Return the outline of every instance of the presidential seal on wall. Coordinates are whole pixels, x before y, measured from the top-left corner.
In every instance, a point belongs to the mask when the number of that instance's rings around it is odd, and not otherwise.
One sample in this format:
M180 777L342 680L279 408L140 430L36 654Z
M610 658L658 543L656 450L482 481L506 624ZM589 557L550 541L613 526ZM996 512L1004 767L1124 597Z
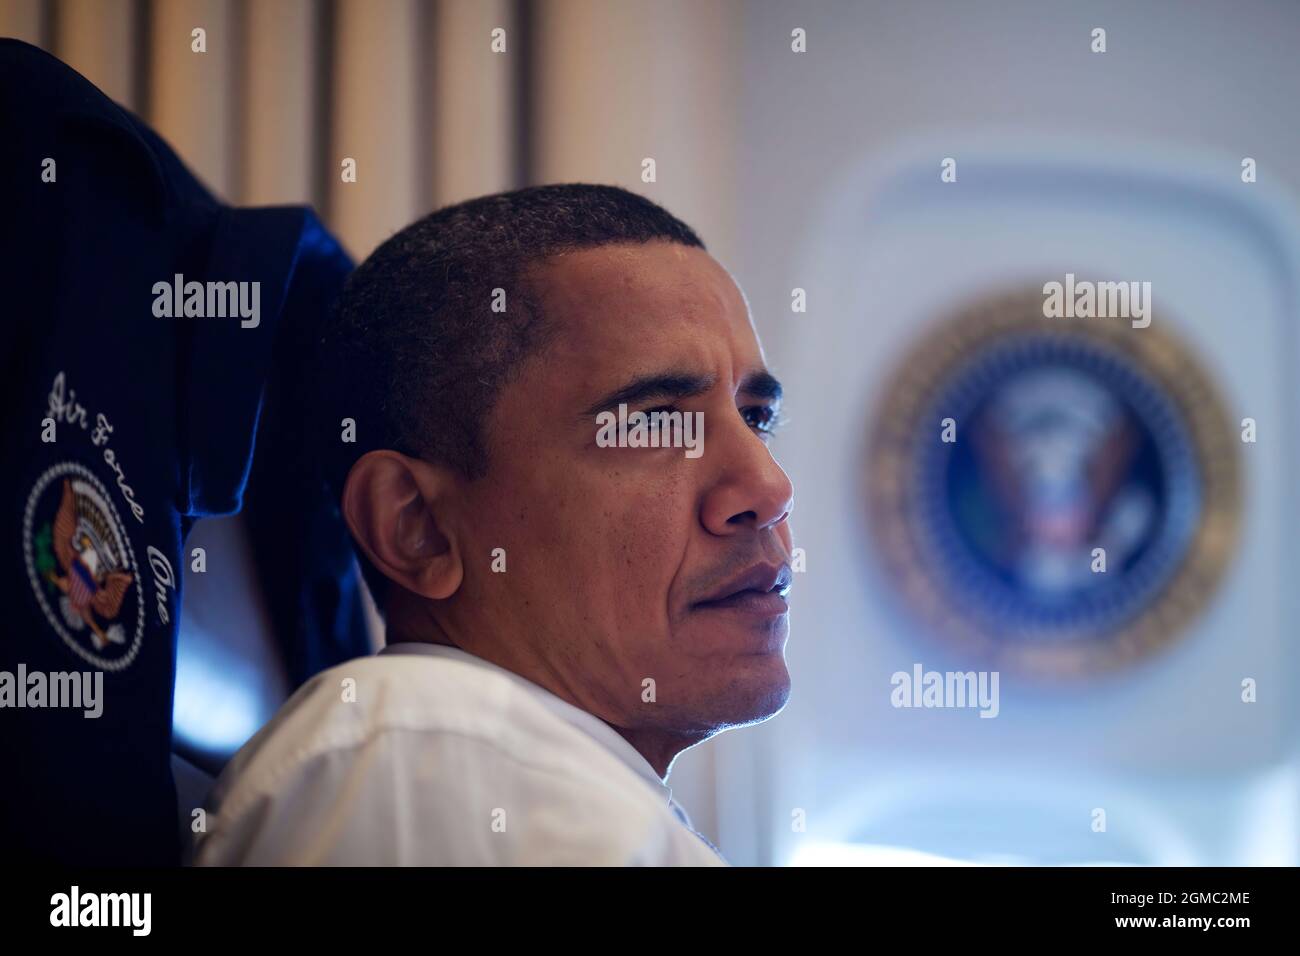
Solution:
M1083 675L1127 664L1167 645L1182 632L1216 588L1235 544L1239 507L1239 439L1211 380L1189 351L1157 323L1144 328L1103 318L1046 318L1041 290L991 296L943 322L905 355L883 392L867 443L866 494L874 543L891 583L923 630L944 639L966 659L1041 677Z

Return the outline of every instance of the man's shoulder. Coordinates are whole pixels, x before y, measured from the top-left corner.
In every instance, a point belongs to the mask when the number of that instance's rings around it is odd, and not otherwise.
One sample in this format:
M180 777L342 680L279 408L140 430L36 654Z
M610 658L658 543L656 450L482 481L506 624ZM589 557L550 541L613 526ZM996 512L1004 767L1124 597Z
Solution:
M460 660L410 655L382 655L351 661L323 672L304 685L240 752L223 773L207 804L216 817L196 856L200 862L448 862L607 861L670 858L682 841L666 803L660 806L652 789L594 740L553 713L510 676Z
M592 739L551 712L519 682L500 672L458 659L438 656L383 654L353 659L318 673L294 693L264 727L245 744L226 767L213 790L209 806L240 804L284 786L291 778L325 762L342 766L382 752L426 760L472 752L475 772L480 775L552 774L569 778L621 776L627 770Z
M547 734L548 723L533 719L542 708L517 684L504 675L455 659L428 656L379 654L353 659L318 673L299 688L256 735L247 742L231 764L248 765L263 758L280 767L287 761L301 761L323 752L352 749L377 738L407 735L458 735L509 750L522 737Z

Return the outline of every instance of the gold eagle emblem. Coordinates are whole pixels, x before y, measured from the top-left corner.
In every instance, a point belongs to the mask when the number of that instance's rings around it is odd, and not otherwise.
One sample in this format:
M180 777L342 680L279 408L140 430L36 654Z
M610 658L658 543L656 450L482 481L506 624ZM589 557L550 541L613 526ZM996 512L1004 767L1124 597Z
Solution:
M133 580L132 575L121 570L121 559L114 551L104 517L93 506L81 507L70 481L64 478L61 501L53 522L52 546L62 574L52 570L45 575L67 598L72 608L90 628L96 649L102 649L111 641L122 642L122 638L105 629L99 619L110 621L118 616L128 589Z

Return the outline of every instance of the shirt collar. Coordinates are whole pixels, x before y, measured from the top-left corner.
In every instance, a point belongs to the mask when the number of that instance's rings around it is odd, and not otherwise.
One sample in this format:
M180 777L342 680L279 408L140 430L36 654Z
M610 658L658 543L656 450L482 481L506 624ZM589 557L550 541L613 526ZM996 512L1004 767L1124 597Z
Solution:
M604 721L564 700L547 689L508 669L454 646L417 641L390 643L380 650L379 654L420 654L464 661L505 675L529 692L553 713L593 738L649 783L662 792L670 807L677 807L672 800L672 791L650 764L625 738Z

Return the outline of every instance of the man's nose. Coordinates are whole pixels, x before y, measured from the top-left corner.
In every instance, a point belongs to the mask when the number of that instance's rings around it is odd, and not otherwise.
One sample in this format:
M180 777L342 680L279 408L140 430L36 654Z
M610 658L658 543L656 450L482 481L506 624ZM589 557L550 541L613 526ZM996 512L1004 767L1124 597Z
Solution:
M766 443L738 418L740 429L730 428L714 430L724 432L705 445L704 459L709 466L711 485L703 499L701 520L707 530L716 535L731 535L742 529L762 530L774 529L787 519L793 506L793 489L791 481L772 455ZM709 462L711 454L718 457Z

